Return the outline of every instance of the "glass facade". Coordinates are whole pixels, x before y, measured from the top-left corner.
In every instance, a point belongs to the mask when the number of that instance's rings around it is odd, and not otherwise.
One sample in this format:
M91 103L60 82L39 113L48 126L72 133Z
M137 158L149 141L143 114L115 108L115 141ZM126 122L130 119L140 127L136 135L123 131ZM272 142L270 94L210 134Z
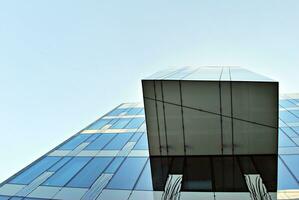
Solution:
M263 177L263 181L268 192L275 191L277 187L279 191L299 190L299 95L282 96L279 105L280 116L279 121L279 154L278 159L270 156L198 156L186 158L178 156L170 158L157 156L150 158L143 106L137 103L128 103L122 104L45 155L1 184L0 191L0 200L5 199L94 199L130 199L134 200L145 199L165 199L165 188L167 187L169 174L182 174L180 193L180 199L222 199L225 192L233 191L240 194L241 199L251 199L246 193L248 189L246 185L247 179L241 174L248 173L253 174L259 172ZM183 71L172 76L184 76L187 72ZM278 161L278 170L271 168L277 163ZM286 195L283 191L281 195Z

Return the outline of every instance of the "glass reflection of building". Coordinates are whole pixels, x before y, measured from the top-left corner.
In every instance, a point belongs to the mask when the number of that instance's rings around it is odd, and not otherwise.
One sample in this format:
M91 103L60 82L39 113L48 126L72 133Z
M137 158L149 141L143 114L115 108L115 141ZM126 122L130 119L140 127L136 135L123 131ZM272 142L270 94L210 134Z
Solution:
M239 68L224 67L220 68L207 67L203 68L191 68L187 67L177 70L169 70L157 73L143 81L145 112L141 103L125 103L120 105L7 180L0 185L0 199L72 199L144 200L161 199L203 199L207 200L228 199L294 199L299 198L299 121L299 94L281 95L278 109L277 104L277 82ZM204 85L195 85L197 80L204 81ZM264 97L270 96L274 97L270 103ZM277 130L277 114L279 108L279 127ZM261 99L248 95L249 94L260 95ZM248 89L248 83L255 85ZM279 137L277 146L277 132ZM240 94L237 90L245 92Z

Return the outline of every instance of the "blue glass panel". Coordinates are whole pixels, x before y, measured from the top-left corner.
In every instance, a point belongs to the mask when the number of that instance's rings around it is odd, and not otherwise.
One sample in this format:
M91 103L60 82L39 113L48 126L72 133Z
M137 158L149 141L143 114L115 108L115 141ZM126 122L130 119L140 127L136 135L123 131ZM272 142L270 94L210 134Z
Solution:
M85 149L86 150L101 150L105 145L109 143L116 134L103 134L94 141L88 145Z
M13 197L8 200L22 200L24 198L22 197ZM1 200L1 197L0 199Z
M44 172L59 160L62 157L46 157L36 163L32 166L27 169L19 175L12 180L11 179L10 183L23 184L28 184Z
M136 132L130 140L132 142L137 142L142 135L144 133L140 132Z
M112 160L114 158L110 157L97 157L99 158L95 158L88 163L71 181L67 184L67 186L74 187L78 187L89 188L94 182L102 173L108 165Z
M115 157L115 158L110 164L106 170L105 173L115 173L115 172L121 164L125 158L123 157Z
M290 101L285 99L286 100L281 100L279 101L279 105L283 106L285 108L291 107L295 107L296 105L291 102Z
M147 158L140 158L142 157L136 158L128 157L121 166L111 180L108 185L107 188L114 189L129 189L127 190L133 189L134 186L147 160Z
M293 130L297 130L295 129L299 127L293 127L291 128L287 127L283 127L281 128L280 128L285 134L292 138L293 137L299 137L299 135Z
M139 179L135 188L135 190L153 190L152 177L150 164L149 160L146 164L146 165Z
M132 119L133 118L120 118L116 123L111 126L112 129L121 129L125 127Z
M297 135L298 136L293 136L295 137L299 137L299 127L297 126L292 126L291 129L295 131Z
M293 189L299 189L299 185L286 167L284 163L279 159L278 160L278 190Z
M110 122L112 120L110 119L99 119L99 120L89 126L87 129L92 130L96 129L100 129Z
M129 122L125 128L128 129L136 129L140 127L143 123L144 122L144 118L135 118Z
M0 196L0 200L8 200L9 198L10 197L4 196Z
M91 136L93 134L81 134L77 135L72 138L67 142L60 147L59 149L62 150L72 150L74 149L79 145L84 142L87 138Z
M286 123L288 123L299 122L299 118L298 118L294 115L287 111L280 111L279 114L279 118L285 122Z
M126 112L129 110L126 108L119 108L115 109L109 113L108 112L108 116L117 116L122 113Z
M283 160L291 171L291 172L296 178L298 182L299 180L299 172L298 168L299 164L299 155L281 155L282 160Z
M279 146L283 147L292 146L296 146L296 144L288 137L284 134L284 132L279 129L279 138L278 142Z
M139 150L147 150L148 148L147 134L146 136L145 132L136 144L134 148L134 149Z
M70 157L63 157L63 158L51 167L48 171L53 172L57 171L59 168L60 168L72 158Z
M47 180L43 183L43 185L50 186L63 186L75 175L76 175L79 170L86 165L86 163L92 158L88 157L75 157L61 168L53 175Z
M145 113L143 108L138 114L139 115L144 115Z
M290 110L290 112L294 114L298 117L299 117L299 110ZM299 119L297 120L298 122L299 120Z
M92 136L88 138L85 142L92 142L93 141L101 135L102 134L92 134Z
M137 115L140 111L141 113L142 108L131 108L127 113L126 115Z
M121 134L117 134L117 136L111 140L111 141L107 146L106 145L104 149L109 150L121 150L124 146L129 140L132 136L134 134L130 133L119 133Z

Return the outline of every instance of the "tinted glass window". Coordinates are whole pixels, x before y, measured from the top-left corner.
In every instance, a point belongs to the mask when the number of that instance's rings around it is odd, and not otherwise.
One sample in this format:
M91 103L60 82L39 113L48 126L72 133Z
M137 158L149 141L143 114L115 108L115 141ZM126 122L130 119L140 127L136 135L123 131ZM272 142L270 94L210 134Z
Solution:
M285 99L286 100L281 100L279 101L279 105L283 106L284 108L291 107L296 107L294 106L296 105L291 102Z
M125 108L119 108L115 109L108 114L108 116L117 116L121 114L122 113L124 113L129 109Z
M130 140L132 142L137 142L142 135L144 133L140 132L136 132Z
M72 150L74 149L82 143L89 137L92 135L90 134L80 134L78 135L77 135L72 138L67 142L60 147L59 149L62 150Z
M107 188L114 189L133 189L134 185L138 178L147 160L147 158L137 158L128 157L121 166L111 180L108 185Z
M283 130L282 131L290 137L299 137L299 136L295 131L294 129L298 128L296 127L292 127L292 129L288 127L283 127L279 129Z
M48 171L53 172L57 171L59 168L60 168L72 158L70 157L63 157L63 158L51 167Z
M88 150L101 150L105 145L109 143L116 134L103 134L91 143L84 149Z
M142 108L131 108L127 113L127 115L136 115L142 111Z
M129 122L125 128L130 129L136 129L140 127L144 121L144 118L135 118Z
M89 137L85 142L91 142L95 140L95 139L101 135L102 134L91 134L93 135Z
M94 123L87 128L87 129L92 130L96 129L100 129L110 122L112 120L108 119L100 119Z
M153 190L153 186L152 179L151 168L149 160L146 164L146 165L139 179L135 188L135 190Z
M36 163L32 166L27 169L15 178L14 179L10 181L10 183L23 184L28 184L44 172L54 164L61 158L59 157L46 157Z
M75 157L61 168L53 175L47 180L43 183L43 185L50 186L63 186L80 170L81 170L91 158L89 157Z
M293 129L296 133L298 135L293 137L299 137L299 127L297 126L292 126L292 131Z
M73 179L69 182L67 186L74 187L90 187L102 173L104 170L106 168L113 158L109 157L97 157L99 158L95 158L88 163Z
M282 159L286 164L291 171L291 173L295 176L298 181L299 179L299 172L298 168L299 164L299 155L282 155L281 157Z
M294 114L298 117L299 117L299 110L290 110L290 112Z
M289 123L298 122L299 120L299 118L298 118L294 115L291 113L287 111L280 111L279 114L280 119L287 123Z
M296 146L294 142L287 136L285 135L283 131L279 130L279 142L278 140L279 146Z
M119 167L125 158L123 157L115 157L114 159L110 164L106 170L105 173L115 173L116 171Z
M117 136L111 140L112 141L108 144L107 145L104 149L109 150L121 150L128 141L129 141L130 137L132 137L133 134L131 133L119 133L121 134L117 134Z
M136 150L147 150L148 148L148 146L147 135L144 133L136 144L134 148Z
M278 167L278 188L279 190L292 189L298 189L299 187L299 185L292 175L290 173L282 161L279 158Z
M114 124L112 124L114 125L110 127L113 129L121 129L125 127L132 119L133 118L121 118Z

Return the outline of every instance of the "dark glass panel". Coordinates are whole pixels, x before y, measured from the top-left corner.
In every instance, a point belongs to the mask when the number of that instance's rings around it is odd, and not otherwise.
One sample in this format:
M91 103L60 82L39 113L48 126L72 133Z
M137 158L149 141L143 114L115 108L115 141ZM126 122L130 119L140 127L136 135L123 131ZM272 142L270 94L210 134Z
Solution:
M153 187L155 191L164 191L166 181L168 177L171 160L170 158L166 157L150 157L150 164L151 168L152 178Z

